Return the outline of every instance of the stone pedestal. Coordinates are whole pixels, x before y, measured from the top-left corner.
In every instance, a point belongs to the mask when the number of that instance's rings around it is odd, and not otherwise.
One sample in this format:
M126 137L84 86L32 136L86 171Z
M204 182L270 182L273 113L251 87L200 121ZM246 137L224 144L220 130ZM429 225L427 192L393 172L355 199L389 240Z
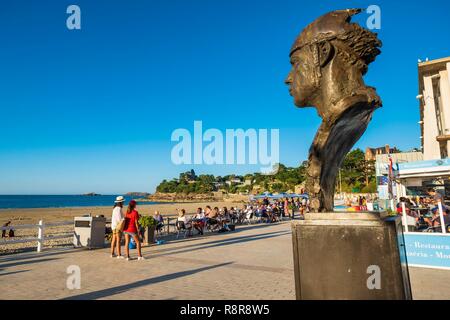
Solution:
M296 295L298 300L344 300L348 299L363 300L412 300L402 227L400 218L383 218L377 213L324 213L322 214L307 214L304 221L297 221L292 223Z

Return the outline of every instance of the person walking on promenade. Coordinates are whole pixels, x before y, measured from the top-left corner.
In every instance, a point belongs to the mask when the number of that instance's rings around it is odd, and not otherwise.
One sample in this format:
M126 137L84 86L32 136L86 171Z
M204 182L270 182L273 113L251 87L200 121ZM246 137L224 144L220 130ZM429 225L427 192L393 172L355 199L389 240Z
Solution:
M111 258L115 257L115 250L117 247L117 258L121 259L123 257L121 254L121 242L122 232L124 225L123 209L124 197L119 195L116 199L112 214L111 225L112 233L113 233L112 237L111 246Z
M139 214L135 209L137 204L135 200L130 200L125 217L125 221L124 232L125 238L126 260L130 261L129 250L130 237L132 237L136 244L138 252L138 260L146 260L142 255L141 250L141 244L138 236L139 224L138 226Z
M283 204L285 215L288 217L290 217L289 210L289 203L288 198L285 198Z

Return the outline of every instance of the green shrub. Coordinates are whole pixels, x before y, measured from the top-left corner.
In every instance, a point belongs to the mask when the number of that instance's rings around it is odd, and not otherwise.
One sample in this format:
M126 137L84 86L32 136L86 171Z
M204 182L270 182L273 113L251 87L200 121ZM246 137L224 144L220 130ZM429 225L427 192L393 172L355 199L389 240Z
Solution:
M154 217L150 216L140 216L139 221L138 221L140 226L146 229L149 227L156 226L158 222L157 221Z

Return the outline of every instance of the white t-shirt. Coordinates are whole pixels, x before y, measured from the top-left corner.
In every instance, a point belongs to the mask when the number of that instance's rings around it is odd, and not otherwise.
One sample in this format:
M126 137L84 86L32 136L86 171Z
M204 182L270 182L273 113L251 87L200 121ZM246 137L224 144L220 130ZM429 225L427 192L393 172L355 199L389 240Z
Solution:
M203 212L199 213L198 212L195 216L196 219L203 219L205 216Z
M120 207L118 206L113 209L111 223L111 228L112 230L116 229L116 228L118 224L123 218L123 209Z

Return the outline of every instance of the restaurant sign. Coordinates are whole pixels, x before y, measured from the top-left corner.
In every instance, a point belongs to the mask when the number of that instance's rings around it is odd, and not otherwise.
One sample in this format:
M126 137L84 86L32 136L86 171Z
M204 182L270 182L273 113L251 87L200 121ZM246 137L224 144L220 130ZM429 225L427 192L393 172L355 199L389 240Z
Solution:
M420 267L424 267L450 270L450 235L446 235L434 233L408 233L404 234L408 263L409 266Z

